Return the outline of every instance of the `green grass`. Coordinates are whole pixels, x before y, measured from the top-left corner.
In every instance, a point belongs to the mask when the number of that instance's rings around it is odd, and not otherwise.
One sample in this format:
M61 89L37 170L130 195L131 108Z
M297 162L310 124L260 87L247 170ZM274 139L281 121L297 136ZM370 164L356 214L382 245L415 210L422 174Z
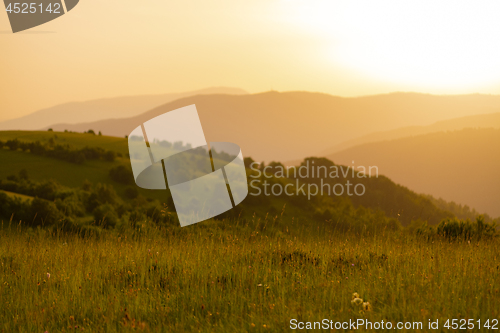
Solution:
M487 239L480 242L450 242L434 236L429 241L406 232L389 232L378 229L377 234L338 233L324 223L313 222L313 212L286 198L274 198L266 204L245 206L245 218L232 221L207 221L188 227L159 227L149 221L140 222L133 230L125 220L114 230L103 230L93 226L96 235L53 234L47 229L34 229L6 221L0 223L0 332L70 332L76 329L93 332L125 332L141 330L153 332L263 332L290 331L290 318L302 321L319 321L326 318L335 321L346 321L361 318L388 322L441 320L440 332L446 319L500 319L499 238ZM31 181L54 179L68 187L80 187L85 179L93 183L111 183L121 195L126 186L112 181L108 175L110 168L130 162L125 158L117 158L115 162L87 161L80 165L19 151L0 149L0 173L2 179L26 169ZM0 132L0 140L47 141L54 137L55 143L67 143L74 147L97 146L127 154L127 143L125 139L73 133L37 132ZM360 309L350 305L353 291L372 304L372 311L360 313ZM329 198L324 198L314 204L323 207L351 207ZM141 194L164 202L164 191L139 190ZM353 221L365 221L347 209ZM9 192L8 196L27 197Z
M108 183L111 181L108 176L109 169L120 164L120 161L111 162L97 161L87 161L81 165L59 160L52 158L36 155L20 151L12 151L5 149L0 149L0 160L9 162L7 163L0 163L0 175L16 175L20 169L26 169L30 178L37 181L52 179L56 180L63 185L70 187L79 187L83 184L84 180L88 180L93 183L101 182L102 183Z
M0 131L0 140L4 141L17 139L26 142L30 142L39 141L43 143L47 142L52 138L56 144L68 144L75 148L94 147L98 146L106 150L111 150L124 155L128 154L128 141L124 138L77 133L42 131Z
M24 200L32 200L33 198L33 197L21 194L11 192L2 190L0 190L0 192L6 193L9 196L14 198L18 198Z
M6 163L0 163L0 179L10 175L14 175L18 174L19 170L25 169L28 173L30 179L36 181L41 181L53 179L62 185L72 188L81 187L85 180L89 181L93 184L101 183L106 184L111 183L120 195L122 194L127 186L113 181L109 178L109 170L121 164L125 165L129 164L129 160L125 158L118 158L113 162L108 162L97 160L86 161L85 163L80 165L48 157L36 155L20 151L11 151L7 149L0 149L0 161L9 161ZM165 202L164 191L149 190L138 188L139 192L146 197L150 197Z
M417 321L440 320L442 333L445 319L500 319L500 287L498 241L465 243L441 241L428 242L405 233L380 233L376 235L339 234L295 224L293 234L282 230L273 233L228 221L217 222L207 221L190 227L161 229L144 222L139 231L122 233L102 232L99 238L67 235L51 235L45 230L8 229L5 224L0 236L0 332L70 332L76 326L90 332L126 332L138 330L170 332L241 332L290 331L290 318L302 321L319 321L325 318L336 321L363 318L373 321ZM373 311L362 313L351 305L351 294L357 291L363 299L371 303Z
M109 169L121 165L130 166L130 159L126 157L129 152L127 139L122 138L79 133L40 131L0 131L0 140L4 142L16 139L25 142L39 141L46 144L52 137L56 144L69 144L72 148L97 147L121 153L123 157L116 157L114 162L107 162L99 160L93 160L87 161L83 164L76 164L61 160L44 156L35 155L27 152L9 150L5 147L0 150L0 170L0 179L10 175L18 174L19 170L26 169L31 180L38 181L52 179L65 186L73 188L80 187L86 179L93 184L99 183L112 184L119 194L123 196L124 190L128 186L112 181L109 176ZM166 201L164 191L142 189L138 187L139 193L146 197L159 200L162 202Z

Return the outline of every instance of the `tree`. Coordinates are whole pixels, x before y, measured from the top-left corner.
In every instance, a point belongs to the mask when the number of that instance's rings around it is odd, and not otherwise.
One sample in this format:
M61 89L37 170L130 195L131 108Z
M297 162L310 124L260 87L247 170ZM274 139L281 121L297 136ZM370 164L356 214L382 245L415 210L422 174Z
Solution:
M37 197L32 200L31 205L31 213L33 217L32 223L35 225L49 225L61 220L64 219L64 215L58 210L56 206L53 202L42 199ZM30 220L26 222L31 222Z
M128 168L123 165L121 165L110 169L109 174L110 178L115 181L122 184L126 185L130 185L134 183L134 179L132 171Z
M104 204L99 206L94 210L93 214L96 222L106 228L110 228L115 227L119 219L119 218L113 207L109 204Z
M17 139L13 139L15 140L8 140L5 145L11 150L15 151L16 150L19 148L20 141Z
M85 179L82 185L82 190L85 191L90 191L92 188L92 184L86 179Z
M255 162L251 157L246 157L245 159L244 157L244 162L245 168L249 168L248 169L250 168L252 163L256 163Z
M109 162L113 162L115 159L115 152L109 150L105 152L103 158L104 156L104 160Z
M86 201L86 208L88 212L92 212L100 205L108 203L114 206L119 199L113 187L110 185L99 183L94 187L92 192Z
M21 169L19 172L19 178L23 180L28 180L29 176L28 177L28 173L26 169Z
M127 187L124 192L126 197L129 199L134 199L138 197L139 193L137 187Z

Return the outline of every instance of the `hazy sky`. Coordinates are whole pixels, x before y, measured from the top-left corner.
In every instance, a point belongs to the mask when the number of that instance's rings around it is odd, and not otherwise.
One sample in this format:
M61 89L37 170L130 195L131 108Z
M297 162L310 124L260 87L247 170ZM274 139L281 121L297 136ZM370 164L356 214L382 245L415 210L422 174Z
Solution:
M442 94L472 93L474 92L500 94L500 1L411 1L257 0L152 0L142 1L120 0L81 0L77 7L60 18L26 32L11 34L6 11L0 12L0 120L16 117L63 102L126 95L150 94L187 91L213 86L235 86L251 92L297 90L319 91L342 96L351 96L399 91L414 91Z

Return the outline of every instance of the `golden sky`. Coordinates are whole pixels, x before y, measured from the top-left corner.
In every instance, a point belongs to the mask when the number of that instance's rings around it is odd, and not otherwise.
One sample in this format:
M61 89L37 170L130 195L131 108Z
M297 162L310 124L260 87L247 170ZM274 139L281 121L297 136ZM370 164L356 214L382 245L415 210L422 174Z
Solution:
M240 87L250 92L299 90L318 91L343 96L353 96L401 91L414 91L439 94L484 93L498 94L500 90L500 1L441 1L273 0L154 0L142 1L120 0L82 0L75 9L58 19L25 32L11 34L6 12L0 12L0 120L22 116L42 108L65 102L115 96L180 92L215 86Z

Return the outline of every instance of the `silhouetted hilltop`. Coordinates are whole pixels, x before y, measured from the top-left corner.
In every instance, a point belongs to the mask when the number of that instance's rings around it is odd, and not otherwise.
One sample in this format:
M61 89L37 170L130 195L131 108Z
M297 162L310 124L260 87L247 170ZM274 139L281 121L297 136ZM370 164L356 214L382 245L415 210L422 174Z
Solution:
M237 88L215 87L190 92L134 96L125 96L92 100L87 101L66 103L40 110L25 116L0 122L0 130L36 130L57 123L63 123L75 124L83 122L97 121L101 119L131 117L137 115L165 103L184 97L202 94L247 94L244 90Z
M62 131L66 129L81 132L91 129L113 136L125 136L139 124L156 116L187 105L196 104L203 126L208 141L229 141L237 143L241 146L244 154L264 161L301 159L312 154L316 154L338 143L378 131L386 131L408 126L421 126L433 124L438 121L465 116L498 112L500 108L500 96L479 95L440 96L412 93L401 93L351 98L343 98L321 93L301 92L267 92L248 95L199 95L176 100L134 117L119 119L112 119L72 125L66 124L51 125L55 130Z

